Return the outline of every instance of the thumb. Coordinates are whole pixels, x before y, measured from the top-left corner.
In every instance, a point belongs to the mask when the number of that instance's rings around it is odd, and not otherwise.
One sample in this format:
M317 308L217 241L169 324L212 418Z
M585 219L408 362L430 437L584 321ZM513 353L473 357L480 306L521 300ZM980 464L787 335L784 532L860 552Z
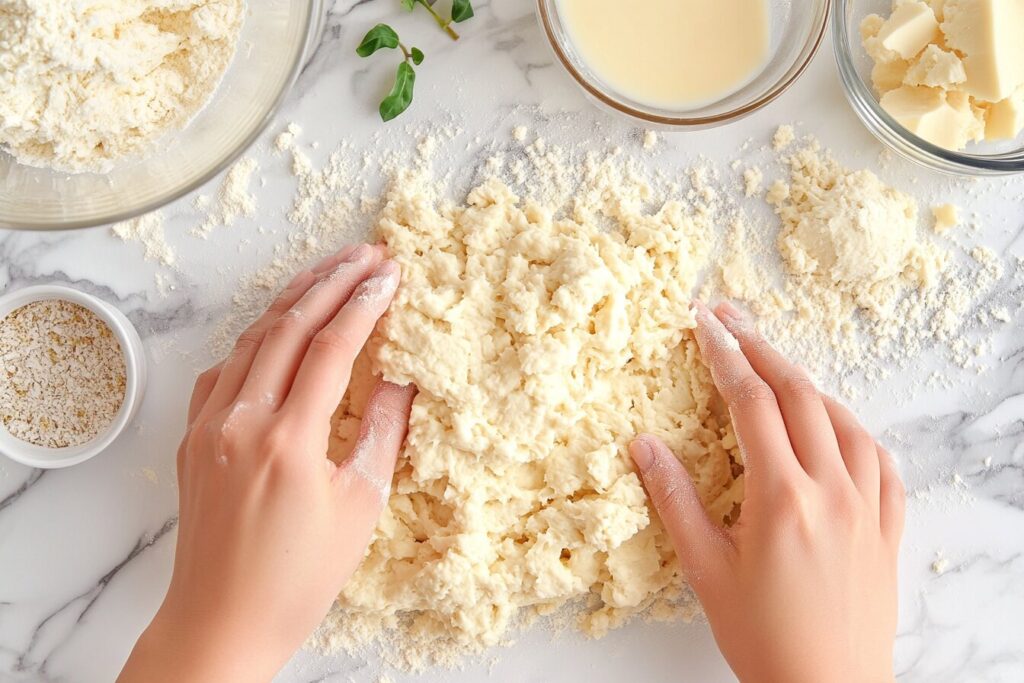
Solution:
M646 489L669 535L685 577L700 597L703 590L714 577L721 575L732 546L726 532L714 524L707 515L697 491L688 473L681 463L663 442L653 435L641 434L629 445L629 451L638 469Z

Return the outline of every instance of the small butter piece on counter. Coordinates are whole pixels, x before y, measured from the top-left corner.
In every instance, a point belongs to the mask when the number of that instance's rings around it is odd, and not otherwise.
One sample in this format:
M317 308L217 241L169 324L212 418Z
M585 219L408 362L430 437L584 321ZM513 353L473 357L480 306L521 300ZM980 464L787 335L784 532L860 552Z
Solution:
M947 45L963 55L967 78L963 89L975 98L987 102L999 102L1010 96L1024 81L1024 0L946 0L944 7L944 20L941 26Z
M911 59L919 53L929 44L937 41L939 32L939 24L931 7L924 2L906 2L897 6L888 20L880 27L877 36L883 47L898 54L902 59Z
M952 228L958 225L960 221L959 212L959 208L955 205L947 203L947 204L938 205L932 208L932 213L935 220L934 231L939 234L945 233Z
M926 47L905 73L903 81L907 85L935 87L950 89L957 85L965 82L967 77L964 65L960 58L954 53L946 51L933 44Z
M1015 139L1024 129L1024 84L1014 94L1001 101L990 106L987 117L985 135L987 139L998 140Z
M903 86L885 94L881 100L881 106L895 119L914 134L936 145L949 149L962 149L970 142L984 139L985 131L984 112L970 104L966 97L955 97L960 93L952 92L947 93L940 89L915 86Z

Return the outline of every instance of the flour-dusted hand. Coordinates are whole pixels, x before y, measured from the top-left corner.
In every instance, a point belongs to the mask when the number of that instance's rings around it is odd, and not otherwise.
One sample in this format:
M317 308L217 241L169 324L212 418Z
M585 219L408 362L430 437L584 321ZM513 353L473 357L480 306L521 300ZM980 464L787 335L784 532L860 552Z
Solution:
M724 303L715 314L699 304L697 339L716 385L729 407L746 469L746 495L739 522L727 531L710 522L683 466L657 438L642 434L629 448L676 550L683 572L703 604L716 639L729 664L744 683L762 681L792 683L874 683L893 680L892 655L897 623L897 558L904 518L904 492L894 463L847 409L819 393L806 374L775 351L734 307Z
M239 339L228 360L199 377L188 412L188 429L179 450L180 523L173 575L165 601L132 653L119 681L176 682L269 681L324 617L341 588L360 562L388 495L397 455L404 440L414 389L380 382L369 400L353 455L339 467L326 459L331 417L348 385L354 360L390 303L400 279L399 267L375 247L350 247L297 276L275 302Z

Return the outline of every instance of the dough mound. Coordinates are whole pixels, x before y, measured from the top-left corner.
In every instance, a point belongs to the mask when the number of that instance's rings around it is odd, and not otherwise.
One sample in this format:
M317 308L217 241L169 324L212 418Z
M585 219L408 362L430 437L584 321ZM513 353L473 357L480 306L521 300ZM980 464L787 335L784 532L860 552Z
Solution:
M789 203L779 210L785 225L779 246L788 267L794 274L816 274L844 288L863 287L901 275L910 266L917 244L918 208L912 198L885 185L870 171L837 172L833 169L818 168L797 174L798 182L790 187ZM818 162L817 157L803 157Z
M742 498L742 468L733 432L692 337L691 293L710 248L709 234L680 203L669 202L654 214L638 211L617 215L618 229L607 231L587 222L553 218L552 211L518 199L503 183L491 179L470 192L465 206L440 208L431 188L406 175L393 185L378 229L403 270L403 285L370 350L376 370L393 383L415 383L419 388L390 500L364 563L340 597L339 622L406 627L395 642L414 637L431 644L438 654L447 645L471 652L498 643L522 608L544 614L573 601L585 604L581 628L597 636L645 608L665 613L668 599L681 595L683 586L669 541L651 509L624 447L637 432L648 431L663 437L693 476L710 513L718 521L732 519ZM364 392L356 392L341 408L332 458L344 458L343 444L355 430Z

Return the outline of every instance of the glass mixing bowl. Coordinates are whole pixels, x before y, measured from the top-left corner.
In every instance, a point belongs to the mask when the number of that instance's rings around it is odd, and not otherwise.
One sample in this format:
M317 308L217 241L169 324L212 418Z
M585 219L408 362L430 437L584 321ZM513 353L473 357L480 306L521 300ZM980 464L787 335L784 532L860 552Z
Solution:
M875 13L888 17L892 9L892 0L838 0L832 19L834 46L840 76L847 97L856 113L868 129L882 142L901 156L925 166L945 173L968 176L994 176L1024 173L1024 139L974 144L966 151L954 151L936 146L910 132L882 109L871 85L872 61L862 46L859 30L860 23L867 15Z
M212 98L186 128L162 136L143 156L121 160L109 173L70 174L18 164L8 155L0 150L0 228L43 230L81 228L122 221L158 208L198 188L231 164L257 137L268 124L315 45L323 21L322 0L247 0L248 7L236 54Z
M769 59L758 75L744 87L719 100L693 109L677 110L653 107L617 92L600 78L582 58L572 42L559 14L559 0L537 0L538 19L558 59L583 90L602 106L641 121L654 128L675 129L699 129L720 126L744 117L772 102L800 77L811 61L822 41L828 24L831 0L769 0L771 41ZM699 55L687 56L684 45L680 55L700 69Z

